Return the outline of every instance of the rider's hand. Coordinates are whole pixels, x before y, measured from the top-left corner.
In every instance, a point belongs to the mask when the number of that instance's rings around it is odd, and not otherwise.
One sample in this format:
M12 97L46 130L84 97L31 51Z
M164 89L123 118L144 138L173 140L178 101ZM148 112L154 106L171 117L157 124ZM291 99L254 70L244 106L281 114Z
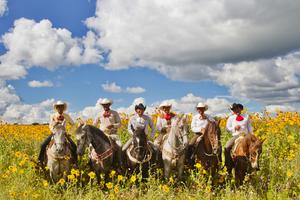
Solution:
M239 126L238 124L236 127L235 125L235 130L239 131L241 128L240 124Z
M112 125L109 125L105 128L110 129L111 129L115 126Z
M201 128L200 131L201 134L204 134L205 130L204 128Z

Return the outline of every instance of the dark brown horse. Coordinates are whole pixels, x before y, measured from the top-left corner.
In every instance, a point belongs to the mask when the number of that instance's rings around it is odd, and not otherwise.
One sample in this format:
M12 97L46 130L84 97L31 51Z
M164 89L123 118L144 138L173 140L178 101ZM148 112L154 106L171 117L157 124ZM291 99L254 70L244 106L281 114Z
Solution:
M222 151L220 139L221 132L219 126L219 121L215 122L216 121L208 121L206 128L201 140L196 147L195 152L195 162L200 162L204 169L209 171L213 178L215 176L219 166L220 163L221 165L221 159Z
M233 148L232 152L232 156L234 164L235 172L235 181L237 186L240 186L243 182L246 174L251 172L252 169L258 169L259 167L259 157L262 151L262 147L264 140L262 141L258 139L255 135L251 134L247 134L247 135L241 137L237 139L235 146Z

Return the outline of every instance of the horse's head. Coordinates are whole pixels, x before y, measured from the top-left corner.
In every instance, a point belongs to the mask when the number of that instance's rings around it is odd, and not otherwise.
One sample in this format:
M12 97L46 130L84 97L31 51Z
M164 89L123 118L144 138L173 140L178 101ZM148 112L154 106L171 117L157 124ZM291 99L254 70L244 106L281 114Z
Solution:
M208 121L208 122L207 126L205 130L204 137L207 137L211 147L212 151L213 154L217 155L219 150L220 150L220 145L219 141L221 132L219 126L219 121L216 122L212 121ZM207 143L206 145L208 145Z
M55 151L57 154L61 154L65 151L66 143L66 135L65 122L64 122L61 124L59 123L54 126L53 129L53 136Z
M264 140L260 140L256 137L253 135L254 137L251 138L251 143L249 149L249 160L253 169L258 169L259 167L259 159L260 155L262 152L262 147Z
M145 158L147 151L147 138L145 133L145 129L141 127L137 127L133 132L133 139L134 153L136 158L141 161L142 160Z
M83 155L86 148L90 142L91 142L89 137L88 136L88 128L86 124L80 124L80 126L76 129L75 134L76 134L77 146L77 152L79 156L81 156Z
M188 142L186 137L183 137L187 135L187 131L186 116L184 115L179 117L178 117L172 122L171 126L170 135L176 136L173 138L177 138L175 142L177 141L179 143L176 145L175 143L174 146L182 145L184 146L187 145L187 141Z

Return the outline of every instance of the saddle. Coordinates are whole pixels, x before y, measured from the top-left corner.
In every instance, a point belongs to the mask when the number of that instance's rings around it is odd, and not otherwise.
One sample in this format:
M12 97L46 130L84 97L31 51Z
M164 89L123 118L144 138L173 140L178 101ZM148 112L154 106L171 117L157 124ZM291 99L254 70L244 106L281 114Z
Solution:
M231 148L231 156L233 160L236 156L235 157L235 152L237 148L241 141L245 136L246 135L242 134L235 140L232 150Z

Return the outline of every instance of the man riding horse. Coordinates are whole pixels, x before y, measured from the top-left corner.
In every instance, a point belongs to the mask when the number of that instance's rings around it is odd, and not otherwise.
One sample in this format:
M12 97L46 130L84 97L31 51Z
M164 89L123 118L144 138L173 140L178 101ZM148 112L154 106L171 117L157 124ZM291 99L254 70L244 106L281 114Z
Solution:
M159 136L155 139L154 144L157 149L160 149L163 141L164 136L170 131L171 125L174 120L176 115L172 112L171 111L172 104L170 102L166 101L165 101L160 104L159 109L162 110L162 113L158 116L156 126L156 128L159 132Z
M149 133L148 127L152 128L151 129L151 138L155 137L154 136L155 130L151 117L148 117L150 116L144 114L145 109L146 111L146 106L145 106L141 103L137 104L139 105L135 105L135 115L130 118L128 125L128 131L132 136L134 132L134 131L139 128L145 130L145 134L148 135L149 135L148 131ZM126 151L129 146L132 142L132 138L130 138L123 147L122 150L122 151Z
M115 111L111 109L110 108L113 102L107 98L103 98L100 103L102 106L104 111L100 113L100 114L94 121L93 125L97 127L100 122L100 130L104 132L112 141L114 143L111 145L116 145L117 151L117 159L120 165L121 165L121 152L122 144L118 134L117 131L121 126L121 120L119 114Z
M72 126L71 129L72 130L75 124L71 117L66 113L65 112L67 109L67 105L66 103L61 101L57 101L53 106L55 113L51 115L50 119L49 128L51 132L51 134L45 139L41 145L41 149L38 157L39 163L42 167L45 166L45 155L46 149L52 138L54 131L55 126L58 124L62 124L66 125L68 123ZM66 135L67 139L70 144L71 148L72 160L73 158L73 162L77 167L77 152L76 145L73 141L70 136Z
M202 139L198 137L200 137L204 134L206 126L207 126L208 122L209 121L213 122L215 121L213 118L206 114L205 113L208 109L208 105L204 104L206 103L199 102L196 107L198 114L197 114L194 116L193 116L191 124L191 129L194 134L194 135L190 141L189 144L190 152L190 156L189 156L193 161L195 148L200 141Z
M228 174L231 175L232 173L233 163L231 155L231 150L234 144L235 144L235 140L239 137L244 134L253 134L253 130L251 125L249 116L246 114L241 114L241 113L243 109L243 105L241 104L233 103L230 108L233 113L227 120L226 127L227 131L231 133L233 137L226 143L224 151L225 157L225 165L227 169Z

